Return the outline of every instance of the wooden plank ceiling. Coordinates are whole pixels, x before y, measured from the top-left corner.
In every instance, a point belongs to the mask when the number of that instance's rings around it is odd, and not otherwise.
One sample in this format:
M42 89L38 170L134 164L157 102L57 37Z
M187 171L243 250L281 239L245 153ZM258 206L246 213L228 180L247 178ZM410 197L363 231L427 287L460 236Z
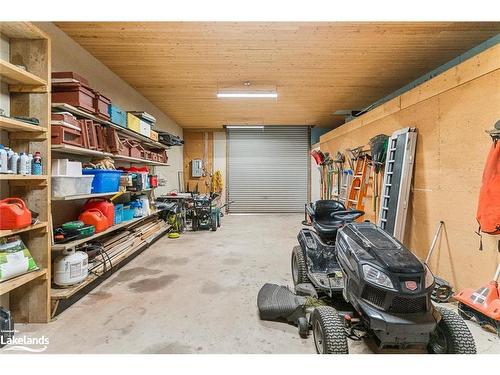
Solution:
M340 109L361 109L500 32L500 23L466 23L450 22L428 23L347 23L341 22L321 23L185 22L59 22L58 26L113 71L134 87L181 126L185 128L215 128L227 124L253 123L294 125L299 124L327 126L342 123L342 118L332 113ZM261 99L216 99L217 86L249 81L256 85L272 83L277 86L279 96L277 100Z

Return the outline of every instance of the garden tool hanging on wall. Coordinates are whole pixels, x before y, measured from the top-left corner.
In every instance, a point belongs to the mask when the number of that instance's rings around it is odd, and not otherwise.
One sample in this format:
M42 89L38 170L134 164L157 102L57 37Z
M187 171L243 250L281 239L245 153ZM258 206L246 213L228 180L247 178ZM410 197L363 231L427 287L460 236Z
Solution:
M373 177L373 196L372 194L373 211L375 212L375 216L378 217L378 205L380 198L379 174L381 170L385 163L387 151L389 137L384 134L380 134L370 139L369 143L372 157L372 166L374 174Z
M335 159L333 159L333 162L335 166L336 180L334 184L334 187L333 196L338 197L340 194L342 183L342 179L344 168L345 159L345 155L339 151L336 154Z
M321 199L330 199L327 197L331 196L331 191L333 170L332 167L333 162L328 152L323 153L319 150L312 150L311 155L315 161L318 166L320 174Z
M435 285L433 291L431 295L431 299L436 302L441 303L449 302L453 294L453 290L451 284L447 281L439 277L435 276ZM431 257L433 253L436 246L437 241L444 226L444 221L440 221L437 229L433 239L428 253L424 262L430 269L429 262Z

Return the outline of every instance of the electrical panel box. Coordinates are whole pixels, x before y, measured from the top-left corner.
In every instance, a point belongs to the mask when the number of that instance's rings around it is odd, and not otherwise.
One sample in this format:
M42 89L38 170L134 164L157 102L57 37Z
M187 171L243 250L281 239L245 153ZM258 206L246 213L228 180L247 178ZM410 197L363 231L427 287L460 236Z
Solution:
M192 177L202 177L203 173L203 164L201 159L193 159L191 163L192 165L192 172L191 170Z

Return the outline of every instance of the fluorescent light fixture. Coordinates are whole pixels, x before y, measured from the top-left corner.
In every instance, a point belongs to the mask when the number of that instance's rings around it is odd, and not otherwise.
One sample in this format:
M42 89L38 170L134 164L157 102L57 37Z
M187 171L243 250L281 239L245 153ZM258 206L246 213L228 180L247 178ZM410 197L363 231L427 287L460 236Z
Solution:
M217 94L217 98L277 98L278 96L277 92L218 92Z
M226 125L225 127L228 129L262 129L265 127L262 125Z

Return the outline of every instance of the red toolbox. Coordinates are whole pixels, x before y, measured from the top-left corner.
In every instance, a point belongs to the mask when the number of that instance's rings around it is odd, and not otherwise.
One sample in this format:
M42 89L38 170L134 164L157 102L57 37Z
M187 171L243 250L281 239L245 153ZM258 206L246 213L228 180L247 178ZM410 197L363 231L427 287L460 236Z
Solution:
M119 155L126 156L130 156L131 154L131 149L133 146L128 139L121 139L120 142L122 147L121 148L118 152Z
M130 155L131 157L138 158L142 158L144 149L139 143L135 142L131 142Z
M83 139L83 143L84 141L83 147L88 148L86 149L96 150L97 148L97 141L98 143L96 130L94 124L92 120L80 120L80 125L82 129Z
M108 151L115 154L120 154L121 151L123 147L117 132L114 128L107 127L109 128L104 128L104 132L106 140L107 146Z
M169 162L168 161L168 155L166 150L162 150L162 151L157 152L158 158L158 162L165 163Z
M80 83L85 86L89 86L88 80L82 76L76 73L72 72L52 72L51 76L51 80L53 85L61 84L74 83Z
M107 142L105 134L105 130L104 127L97 123L93 123L94 128L95 128L97 143L97 150L106 152L108 149Z
M0 201L0 230L10 230L22 228L31 225L32 218L32 214L26 206L23 200L16 198L7 198Z
M110 99L109 99L98 92L97 91L93 91L93 92L95 96L93 100L93 104L96 116L98 117L109 121L110 119L109 110L109 106L111 103Z
M51 125L51 140L52 144L66 144L75 146L80 147L84 147L84 142L81 130L76 130L72 128L61 125Z
M141 152L141 158L147 160L151 160L151 151L144 149Z
M71 83L67 84L52 84L52 103L66 103L73 106L94 114L95 112L94 103L95 95L90 88L82 84L78 83Z
M68 112L61 112L57 113L52 113L51 116L51 125L60 125L75 129L76 130L81 130L81 126L80 125L79 120L77 120L75 116Z

